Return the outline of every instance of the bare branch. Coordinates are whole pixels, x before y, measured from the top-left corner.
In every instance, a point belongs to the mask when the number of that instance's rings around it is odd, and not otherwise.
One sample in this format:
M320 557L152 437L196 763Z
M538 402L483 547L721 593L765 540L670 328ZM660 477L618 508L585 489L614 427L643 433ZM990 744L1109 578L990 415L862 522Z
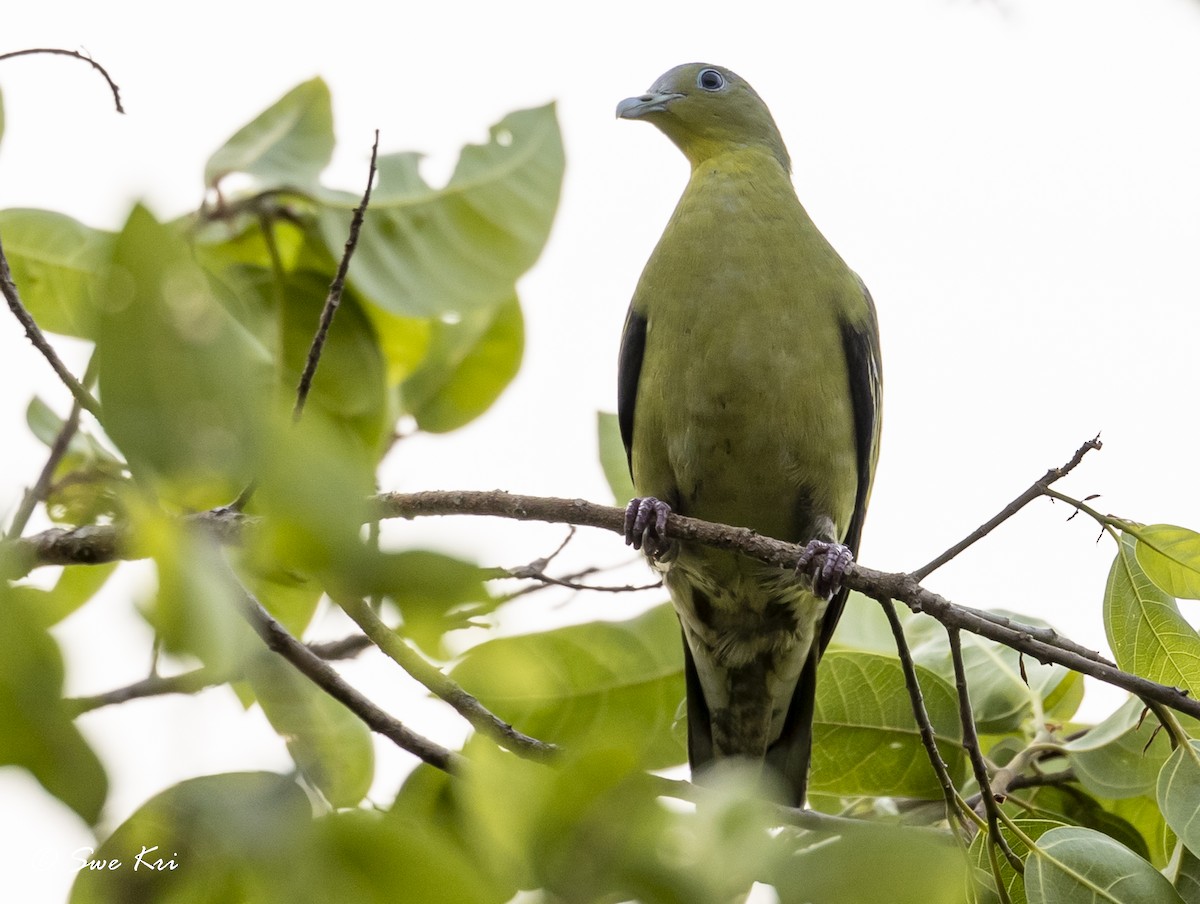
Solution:
M367 185L359 206L354 210L343 254L334 278L330 286L320 319L297 390L297 397L292 418L297 421L301 416L335 315L343 294L350 260L356 248L359 234L369 202L375 176L379 139L379 133L377 129L371 155Z
M206 666L176 675L164 676L155 673L137 682L99 694L69 699L65 702L75 715L131 700L171 694L194 694L204 689L237 680L240 676L235 674L223 674ZM307 643L308 648L319 657L326 660L351 659L372 645L364 635L356 634L333 641Z
M0 291L4 296L11 310L25 330L27 337L48 362L79 404L94 415L100 416L100 404L75 377L71 374L47 340L39 327L22 302L12 276L8 261L0 243Z
M25 55L42 54L62 55L72 57L86 62L99 72L108 84L113 96L116 112L125 114L121 101L119 88L104 67L88 55L81 52L57 48L32 48L0 54L0 61Z
M966 537L925 565L915 570L910 574L919 582L935 570L948 562L1010 518L1031 501L1045 494L1049 485L1065 476L1077 466L1089 450L1103 448L1098 435L1080 446L1069 461L1061 468L1052 468L994 516Z
M55 438L43 467L34 485L26 491L9 527L7 538L19 537L23 532L38 503L45 500L52 486L54 473L65 454L78 429L81 410L80 400L74 399L70 412ZM89 363L88 371L92 369L93 364Z
M987 766L984 759L976 729L973 710L970 700L962 654L960 633L958 629L952 628L947 630L955 677L955 682L959 705L959 714L963 735L962 744L969 757L976 782L981 790L981 801L987 817L989 841L1000 850L1013 869L1022 874L1025 866L1014 853L1000 830L1000 816L997 798L993 792Z
M893 635L920 737L930 763L938 779L945 800L947 820L952 822L956 820L967 829L967 817L964 811L965 803L958 794L945 762L936 744L936 734L924 703L923 695L906 637L892 600L878 597L877 601L882 606Z
M425 687L456 710L473 728L511 750L527 758L546 761L559 750L556 746L525 735L497 717L454 681L424 659L380 619L367 602L357 598L348 598L337 602L382 651Z
M279 654L328 694L339 701L373 730L432 766L450 772L459 771L462 761L461 755L414 732L348 684L334 669L286 630L239 581L232 571L228 569L227 578L239 593L241 614L270 649Z

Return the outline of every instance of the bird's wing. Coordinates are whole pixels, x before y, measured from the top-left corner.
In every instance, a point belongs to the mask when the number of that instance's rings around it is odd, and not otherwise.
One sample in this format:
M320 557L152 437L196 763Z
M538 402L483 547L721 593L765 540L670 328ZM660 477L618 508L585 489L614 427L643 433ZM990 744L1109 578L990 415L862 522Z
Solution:
M881 428L882 369L877 314L870 292L860 278L859 282L868 308L868 316L860 323L843 322L842 330L843 348L846 361L855 431L857 471L858 475L855 505L843 542L857 556L878 453ZM822 625L819 649L822 653L830 640L845 603L848 591L843 588L829 604Z
M645 348L647 319L631 307L627 315L620 348L618 367L618 422L632 477L633 424L638 385Z

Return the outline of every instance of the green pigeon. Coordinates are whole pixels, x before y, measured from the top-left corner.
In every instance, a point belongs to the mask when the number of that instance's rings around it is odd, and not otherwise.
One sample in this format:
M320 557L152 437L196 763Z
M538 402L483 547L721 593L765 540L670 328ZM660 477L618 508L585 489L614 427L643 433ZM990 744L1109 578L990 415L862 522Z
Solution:
M716 760L737 757L766 763L784 782L792 805L804 806L809 767L818 663L845 604L844 575L858 549L878 454L881 404L881 363L875 307L865 286L813 224L792 186L789 155L769 109L747 81L721 66L691 62L661 75L646 94L620 101L617 117L651 122L678 146L691 164L690 179L638 282L627 316L619 357L619 424L637 494L626 511L626 538L660 569L681 625L684 642L689 760L695 776ZM734 553L665 538L666 516L670 511L805 545L795 574Z

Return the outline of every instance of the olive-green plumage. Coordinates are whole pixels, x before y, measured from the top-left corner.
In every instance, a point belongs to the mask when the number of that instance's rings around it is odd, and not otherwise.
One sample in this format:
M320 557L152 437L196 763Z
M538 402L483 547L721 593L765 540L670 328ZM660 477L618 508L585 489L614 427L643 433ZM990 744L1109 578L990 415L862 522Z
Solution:
M620 420L636 491L682 514L748 528L799 544L817 540L857 549L878 448L880 371L876 317L867 290L815 227L797 198L790 176L790 159L768 108L746 82L727 69L698 63L679 66L663 75L647 94L620 102L618 116L651 121L682 150L693 168L688 184L638 283L629 311L620 362ZM789 784L795 803L803 803L808 766L816 665L845 599L844 590L827 599L809 581L729 552L679 543L656 556L683 628L688 682L689 756L694 770L722 756L746 756L771 762Z

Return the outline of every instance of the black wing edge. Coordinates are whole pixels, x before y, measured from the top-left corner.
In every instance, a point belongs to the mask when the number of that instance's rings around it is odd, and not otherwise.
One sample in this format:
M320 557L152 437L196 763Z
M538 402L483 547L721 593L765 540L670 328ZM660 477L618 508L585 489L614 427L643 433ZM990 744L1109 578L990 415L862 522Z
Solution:
M843 542L857 557L871 488L879 440L882 381L878 323L875 305L868 289L859 277L859 283L867 304L868 316L861 324L842 323L842 337L854 417L858 479L854 511ZM843 589L829 604L822 624L819 649L822 653L830 641L844 607L849 590Z
M697 772L714 759L710 713L700 683L693 656L685 633L683 639L688 749L688 760L694 779Z
M632 459L633 425L638 386L645 348L647 325L647 318L630 308L626 319L619 353L618 370L618 423L632 477Z

